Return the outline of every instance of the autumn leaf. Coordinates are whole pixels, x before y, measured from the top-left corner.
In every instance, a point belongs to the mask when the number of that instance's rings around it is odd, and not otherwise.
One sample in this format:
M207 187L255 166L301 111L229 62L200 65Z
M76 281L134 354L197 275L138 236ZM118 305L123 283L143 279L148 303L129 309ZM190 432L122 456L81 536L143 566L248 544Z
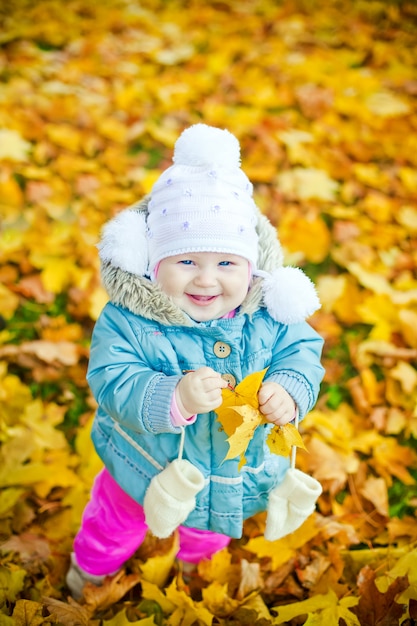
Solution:
M52 597L44 597L44 603L50 613L57 621L67 625L68 626L87 626L91 623L90 620L91 614L87 608L77 603L71 598L69 598L67 603Z
M129 620L127 614L127 609L125 609L118 613L112 618L109 620L103 620L103 626L155 626L156 623L152 615L148 617L137 620L132 621L130 618Z
M410 599L416 597L417 589L417 547L412 549L403 550L398 559L389 570L382 575L375 578L375 584L379 592L385 594L389 593L393 597L391 588L392 582L398 580L402 586L405 580L409 583L402 588L397 591L400 595L396 598L399 604L406 602Z
M227 454L225 460L240 456L239 468L244 464L244 454L252 438L254 432L257 426L262 423L264 419L258 408L259 404L257 395L266 372L267 368L263 370L252 374L241 381L234 389L226 388L222 390L222 396L223 400L222 404L216 411L220 423L228 436L229 449Z
M260 563L249 563L246 559L242 559L241 566L241 575L239 587L237 594L237 598L245 598L254 591L261 588L263 583L260 570Z
M25 570L13 565L10 566L0 565L0 602L2 605L7 602L14 602L23 588L26 574Z
M228 593L228 583L223 584L214 580L203 591L203 601L205 606L211 614L220 616L221 617L225 617L230 614L240 606L241 602L238 600L231 598Z
M30 626L39 626L45 623L43 615L43 606L41 603L29 600L23 599L17 601L12 615L15 624L27 624Z
M234 389L227 387L222 390L222 404L217 411L219 417L219 421L223 421L221 417L223 409L229 408L231 407L249 405L258 410L259 404L257 396L268 367L260 371L252 373L243 379Z
M60 341L54 342L39 340L34 341L21 344L19 350L11 345L0 347L0 358L16 356L18 359L20 351L28 355L32 355L47 363L51 363L58 362L67 365L73 365L78 362L79 354L79 350L76 344L66 341Z
M381 478L369 477L360 491L365 498L374 504L375 508L380 514L389 517L388 506L388 492L386 482Z
M210 560L203 560L199 565L199 571L205 580L211 582L216 581L222 584L228 582L233 575L236 566L232 565L231 560L231 554L226 550L222 550L217 552L216 552Z
M275 426L270 433L267 439L267 443L272 453L287 457L290 455L293 446L299 447L305 450L307 449L297 428L293 424L289 423L284 426Z
M141 584L143 596L146 600L151 600L157 603L161 608L164 613L170 614L174 611L175 607L175 603L171 602L164 593L156 584L143 580Z
M338 599L334 591L331 588L326 595L317 595L311 598L282 607L278 606L274 607L277 612L277 616L274 621L275 624L282 624L302 615L307 615L309 619L303 624L316 625L339 624L341 618L349 626L360 626L360 622L350 609L358 603L358 599L350 597Z
M126 575L123 569L115 575L110 577L106 577L101 586L97 586L87 582L83 589L83 593L85 605L92 615L95 611L105 609L115 604L131 589L140 582L141 578L140 574L132 574Z
M176 624L188 624L191 626L197 619L205 626L211 626L212 624L213 617L209 610L205 607L203 602L194 602L185 591L179 590L176 585L174 580L166 590L166 598L176 607L173 612L170 618L171 623Z
M369 566L365 566L360 572L358 578L358 585L360 596L358 604L354 611L359 618L361 624L366 624L370 626L376 626L382 623L390 624L394 623L398 623L403 614L403 605L397 601L399 594L409 587L407 576L396 577L391 583L384 593L380 592L375 584L376 574Z
M268 422L259 410L258 393L265 375L268 368L248 375L234 389L226 388L222 390L223 403L216 411L220 423L228 436L229 449L224 460L240 457L239 470L245 463L245 453L257 427ZM298 431L291 423L284 426L274 426L267 439L267 443L272 453L284 456L289 456L293 445L306 449Z
M27 159L30 148L30 143L23 139L17 131L6 129L0 129L0 159L8 159L12 161L24 161Z
M241 416L241 422L235 429L233 433L228 439L229 449L225 459L226 460L239 456L241 459L240 466L244 463L243 456L253 436L255 430L263 421L263 415L256 409L249 405L244 405L242 406L233 407L233 409L237 414Z
M4 285L0 284L0 309L2 312L3 317L8 318L12 317L18 307L19 301L18 297L10 290Z
M416 621L416 568L417 310L417 184L415 123L417 88L415 66L417 4L410 2L327 3L325 12L311 3L230 3L178 3L79 3L69 0L66 12L58 0L10 3L0 15L0 444L0 531L4 548L0 570L0 600L3 624L58 621L67 624L163 623L178 626L213 622L262 626L275 620L275 608L301 611L291 620L308 624L372 622L373 607L380 621ZM132 556L132 566L142 579L107 609L79 604L68 598L65 577L72 545L93 480L102 467L89 435L96 405L85 380L92 326L109 298L101 285L97 244L104 222L147 194L171 160L174 142L184 128L198 121L230 130L241 142L242 169L253 183L255 203L277 229L285 265L301 265L317 286L323 307L309 321L324 339L323 362L326 372L317 406L303 419L303 440L310 454L300 454L296 464L323 484L320 512L310 517L294 534L276 542L264 541L265 513L245 520L241 538L199 566L189 583L181 579L173 550L151 543L146 556ZM230 454L241 464L259 418L255 384L242 401L224 397L222 420ZM292 446L273 429L269 441ZM159 607L154 615L140 609L143 602ZM251 285L252 294L260 293L260 278ZM208 607L202 603L202 589L208 593ZM360 597L360 608L347 605ZM399 604L405 612L396 619Z
M316 518L312 515L305 521L303 525L294 532L280 539L273 542L268 541L262 536L258 536L251 538L245 546L247 550L255 554L261 559L266 557L271 559L273 568L275 569L288 562L296 555L298 549L311 539L315 537L320 533L320 529L316 524Z
M402 100L393 93L385 91L372 94L367 100L366 105L373 114L385 117L392 117L406 115L410 110L409 104Z
M166 583L175 561L176 555L179 549L179 543L177 535L174 539L171 549L167 552L161 555L155 556L150 558L144 563L140 567L144 580L157 585L157 586L162 588Z
M0 550L2 553L13 552L18 553L24 562L27 563L40 560L45 561L50 557L50 547L48 542L45 538L29 533L24 533L19 536L12 537L8 540L0 545Z
M312 198L324 200L333 200L338 189L338 185L336 181L332 180L326 172L313 168L294 168L294 169L280 174L278 177L278 186L282 193L290 197L294 196L301 199L310 199Z

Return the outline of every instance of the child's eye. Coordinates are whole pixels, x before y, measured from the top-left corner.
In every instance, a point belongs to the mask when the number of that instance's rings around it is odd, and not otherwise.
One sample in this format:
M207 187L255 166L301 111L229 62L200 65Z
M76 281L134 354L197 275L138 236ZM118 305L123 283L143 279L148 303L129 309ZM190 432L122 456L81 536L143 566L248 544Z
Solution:
M220 266L225 266L225 267L233 265L231 261L222 261L220 262L219 263Z
M179 264L188 265L192 265L193 263L193 261L189 259L184 259L180 261L179 260Z

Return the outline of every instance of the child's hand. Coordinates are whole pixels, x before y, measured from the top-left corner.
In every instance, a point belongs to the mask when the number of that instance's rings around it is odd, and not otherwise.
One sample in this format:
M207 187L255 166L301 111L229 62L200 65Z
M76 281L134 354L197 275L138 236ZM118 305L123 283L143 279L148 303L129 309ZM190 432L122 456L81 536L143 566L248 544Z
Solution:
M227 387L227 382L221 378L219 373L208 367L203 367L185 375L179 382L175 390L178 407L185 419L193 415L210 411L219 407L222 402L222 398L221 389Z
M265 382L261 387L258 393L259 408L261 412L269 422L282 426L288 423L294 419L296 407L295 403L293 399L282 386L274 382Z

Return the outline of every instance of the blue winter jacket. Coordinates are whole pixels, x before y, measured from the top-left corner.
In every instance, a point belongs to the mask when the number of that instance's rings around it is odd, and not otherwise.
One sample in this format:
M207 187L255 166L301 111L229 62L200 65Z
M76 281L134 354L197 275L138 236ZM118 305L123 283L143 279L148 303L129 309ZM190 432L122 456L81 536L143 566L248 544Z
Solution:
M323 373L320 358L323 340L306 322L286 325L274 321L262 306L253 314L238 314L233 318L197 323L189 319L189 325L168 325L139 315L122 306L109 303L104 309L94 329L88 373L88 381L98 404L92 435L95 446L105 465L122 488L141 504L151 479L178 455L181 429L173 426L170 417L171 398L176 385L186 371L208 366L222 374L231 374L237 383L250 374L268 367L265 379L279 382L295 400L301 417L312 408L316 400ZM266 509L269 491L282 480L289 460L271 453L265 442L271 425L258 426L245 454L247 462L239 472L239 458L224 461L229 445L215 412L198 415L196 422L186 427L184 457L200 469L206 480L205 487L197 497L197 505L184 524L195 528L212 530L234 537L241 537L243 520Z
M91 435L97 450L107 468L122 488L141 505L151 479L178 457L181 429L173 426L170 417L171 400L177 383L186 371L208 366L220 373L231 375L237 384L248 375L268 367L265 379L279 382L295 400L302 418L316 402L323 371L320 360L323 341L305 320L294 323L314 290L308 279L289 272L290 279L280 283L273 272L282 269L282 252L275 229L266 217L259 214L257 227L259 246L257 269L271 276L277 299L266 298L264 278L254 277L247 295L235 317L199 323L193 321L164 294L158 285L142 275L137 262L141 255L140 235L147 209L146 200L118 215L105 229L101 246L102 279L110 300L97 321L93 334L88 374L88 380L98 405ZM184 457L200 469L205 478L205 488L198 494L196 507L184 524L195 528L212 530L234 537L241 537L243 520L266 509L269 491L281 482L289 464L288 459L272 454L265 442L272 425L257 427L245 455L247 462L239 472L239 458L223 461L228 451L228 442L214 411L198 415L195 423L185 426ZM137 233L131 226L137 221Z

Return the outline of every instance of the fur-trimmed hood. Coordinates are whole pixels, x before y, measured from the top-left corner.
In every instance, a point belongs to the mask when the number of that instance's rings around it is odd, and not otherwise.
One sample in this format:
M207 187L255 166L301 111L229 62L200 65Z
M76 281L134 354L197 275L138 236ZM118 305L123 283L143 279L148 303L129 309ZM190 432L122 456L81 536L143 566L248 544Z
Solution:
M165 325L182 325L189 326L195 324L161 289L159 285L146 276L147 256L146 225L148 212L147 208L149 197L146 198L122 211L104 227L101 240L98 246L101 262L101 271L102 281L112 303L119 305L138 315ZM251 315L260 307L266 307L275 320L285 324L300 323L313 313L321 306L313 283L299 268L283 267L283 254L276 230L265 216L259 212L256 229L259 239L258 267L255 271L247 296L240 308L239 313Z

